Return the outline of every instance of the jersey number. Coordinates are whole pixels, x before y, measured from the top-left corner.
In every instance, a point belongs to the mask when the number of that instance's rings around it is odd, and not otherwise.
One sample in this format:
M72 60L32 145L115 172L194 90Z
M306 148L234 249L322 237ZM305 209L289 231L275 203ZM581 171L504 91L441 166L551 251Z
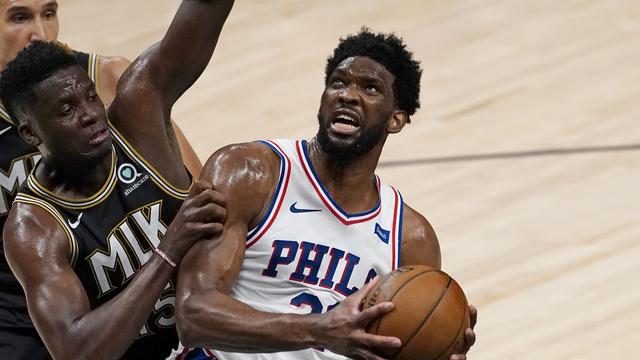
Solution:
M324 307L319 298L315 295L304 292L291 299L290 304L297 307L309 306L311 310L311 313L318 314L325 312ZM339 304L339 302L337 302L328 306L326 311L329 311ZM313 348L318 351L324 352L324 348Z
M324 307L320 300L317 296L310 293L304 292L291 299L290 304L297 307L305 306L309 306L311 310L311 313L318 314L325 312ZM339 304L339 302L335 303L327 307L326 311L329 311Z

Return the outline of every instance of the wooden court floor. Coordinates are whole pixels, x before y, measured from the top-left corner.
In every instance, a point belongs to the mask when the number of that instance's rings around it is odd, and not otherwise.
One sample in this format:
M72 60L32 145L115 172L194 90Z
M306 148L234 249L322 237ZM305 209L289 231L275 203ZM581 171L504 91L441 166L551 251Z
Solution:
M402 133L389 139L378 174L403 192L406 201L429 219L439 235L443 254L443 267L461 283L471 301L479 308L478 342L469 355L470 360L640 359L640 169L640 2L633 0L397 0L237 0L208 71L174 108L174 115L202 159L226 143L278 137L312 137L317 127L315 118L322 86L324 61L340 37L365 25L379 31L394 31L403 36L423 66L422 107ZM178 4L178 0L61 0L62 39L81 50L134 57L146 47L159 39Z

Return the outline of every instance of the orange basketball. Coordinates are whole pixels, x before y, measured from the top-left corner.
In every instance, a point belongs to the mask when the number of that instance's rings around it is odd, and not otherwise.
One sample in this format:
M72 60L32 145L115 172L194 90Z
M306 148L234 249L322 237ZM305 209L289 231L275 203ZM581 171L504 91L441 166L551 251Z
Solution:
M401 348L379 350L380 355L390 359L401 360L444 360L449 358L451 354L460 353L464 345L464 330L469 327L469 311L466 297L457 282L444 272L424 266L406 266L398 269L380 278L364 299L363 310L383 302L390 301L395 305L394 310L369 324L367 329L369 333L398 337L402 343Z

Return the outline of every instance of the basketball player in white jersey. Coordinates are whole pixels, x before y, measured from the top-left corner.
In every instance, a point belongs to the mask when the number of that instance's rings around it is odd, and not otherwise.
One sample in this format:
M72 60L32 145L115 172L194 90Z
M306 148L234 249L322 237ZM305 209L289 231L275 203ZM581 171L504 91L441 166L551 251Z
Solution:
M374 173L387 136L401 131L419 105L420 68L400 39L393 35L374 34L364 28L360 33L342 40L327 64L324 90L318 115L319 131L311 141L275 140L227 146L213 154L205 165L201 179L212 181L217 190L227 194L227 216L221 243L197 243L186 255L180 269L177 293L177 325L183 348L173 356L179 359L189 357L189 347L204 347L209 356L220 360L321 359L357 358L380 359L373 348L401 346L398 338L370 335L363 330L370 321L392 310L393 303L385 303L361 312L359 306L373 279L400 266L418 264L441 268L439 244L432 228L424 217L404 203L398 191L380 181ZM472 329L465 329L467 351L476 339ZM474 326L477 313L470 305L470 315ZM450 359L466 359L466 354L455 354Z

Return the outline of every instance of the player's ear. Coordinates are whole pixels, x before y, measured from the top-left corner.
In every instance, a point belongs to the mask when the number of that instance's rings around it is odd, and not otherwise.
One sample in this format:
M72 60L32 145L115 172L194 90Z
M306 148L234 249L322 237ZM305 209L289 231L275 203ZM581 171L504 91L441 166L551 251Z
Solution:
M35 147L39 146L41 144L41 140L38 135L34 132L31 119L21 119L18 124L18 131L21 138L31 145Z
M387 126L387 131L390 133L399 133L406 124L408 119L408 115L405 111L401 110L394 110L390 120Z

